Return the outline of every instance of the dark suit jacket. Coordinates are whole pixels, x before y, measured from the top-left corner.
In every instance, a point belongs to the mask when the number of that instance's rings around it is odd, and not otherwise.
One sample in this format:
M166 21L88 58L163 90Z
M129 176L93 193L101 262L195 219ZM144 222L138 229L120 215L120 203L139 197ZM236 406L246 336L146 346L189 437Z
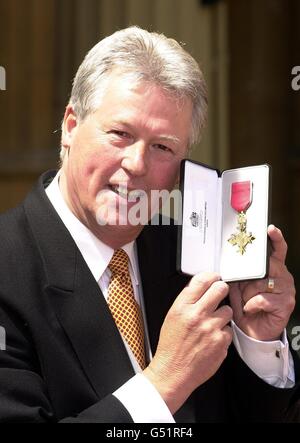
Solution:
M44 188L55 175L48 172L41 177L38 184L21 205L0 217L0 325L6 329L7 351L0 351L0 422L129 422L133 420L125 407L111 394L134 374L129 358L103 296L76 245L46 196ZM178 420L207 422L226 421L283 421L294 390L277 389L268 385L254 375L231 349L227 358L216 375L194 392L186 404L177 414ZM164 318L173 301L189 279L176 273L175 265L176 249L176 226L146 226L137 241L139 263L152 349L154 354Z

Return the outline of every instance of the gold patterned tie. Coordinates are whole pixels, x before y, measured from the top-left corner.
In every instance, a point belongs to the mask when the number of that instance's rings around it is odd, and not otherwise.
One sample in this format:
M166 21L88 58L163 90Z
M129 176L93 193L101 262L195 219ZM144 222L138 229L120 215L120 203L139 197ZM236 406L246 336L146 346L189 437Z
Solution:
M109 264L109 268L112 274L108 290L108 304L116 324L120 332L130 347L138 362L141 368L145 369L146 365L145 361L144 338L144 331L140 308L135 299L128 266L128 256L124 250L119 249L115 251Z

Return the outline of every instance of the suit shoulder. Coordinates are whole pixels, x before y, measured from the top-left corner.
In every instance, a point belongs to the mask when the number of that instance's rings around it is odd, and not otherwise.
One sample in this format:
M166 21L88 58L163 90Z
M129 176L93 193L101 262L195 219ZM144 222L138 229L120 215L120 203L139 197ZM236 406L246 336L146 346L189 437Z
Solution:
M9 253L9 250L15 254L17 250L20 254L23 246L26 244L30 243L30 235L27 224L23 204L21 204L16 207L5 212L0 215L0 235L1 251L1 255Z

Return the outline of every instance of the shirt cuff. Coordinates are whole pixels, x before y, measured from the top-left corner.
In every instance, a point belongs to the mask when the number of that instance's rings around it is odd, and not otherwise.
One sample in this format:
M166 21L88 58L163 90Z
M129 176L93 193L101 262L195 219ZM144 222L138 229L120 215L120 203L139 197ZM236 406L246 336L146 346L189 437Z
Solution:
M257 340L248 336L232 321L233 339L237 351L242 359L253 372L267 383L275 387L282 388L292 388L295 384L295 375L293 358L289 350L289 346L285 329L281 340L266 342Z
M175 423L174 419L167 406L158 392L149 380L143 375L143 374L138 373L112 394L125 406L135 423Z

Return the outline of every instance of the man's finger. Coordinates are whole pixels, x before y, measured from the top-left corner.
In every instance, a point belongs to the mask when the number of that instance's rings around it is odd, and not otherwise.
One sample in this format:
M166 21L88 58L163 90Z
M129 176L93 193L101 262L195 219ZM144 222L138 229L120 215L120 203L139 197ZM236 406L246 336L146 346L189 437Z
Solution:
M271 240L272 246L272 251L273 249L271 256L278 259L279 260L283 263L285 262L287 251L287 245L281 231L276 227L274 225L270 225L268 228L268 234Z
M255 296L250 299L244 306L244 313L253 315L259 312L273 312L278 309L282 306L282 297L278 294L263 293Z
M207 312L214 312L222 301L223 301L228 294L229 290L229 285L222 281L215 281L210 287L197 302L200 309L204 309Z
M258 280L251 282L249 282L242 293L242 300L244 304L246 303L257 294L266 293L280 294L287 289L287 281L283 279L279 278L272 278L275 287L271 290L268 286L269 279L267 277L266 279Z
M184 290L184 297L191 303L197 302L210 287L213 283L220 280L220 276L216 273L202 272L204 273L199 273L192 277L192 278L187 286Z
M287 269L285 265L282 261L278 259L271 255L269 265L269 270L268 275L272 277L281 277L287 274L288 273Z
M211 315L212 321L215 321L216 327L221 329L230 322L233 318L233 311L231 307L227 305L224 305L219 308Z

